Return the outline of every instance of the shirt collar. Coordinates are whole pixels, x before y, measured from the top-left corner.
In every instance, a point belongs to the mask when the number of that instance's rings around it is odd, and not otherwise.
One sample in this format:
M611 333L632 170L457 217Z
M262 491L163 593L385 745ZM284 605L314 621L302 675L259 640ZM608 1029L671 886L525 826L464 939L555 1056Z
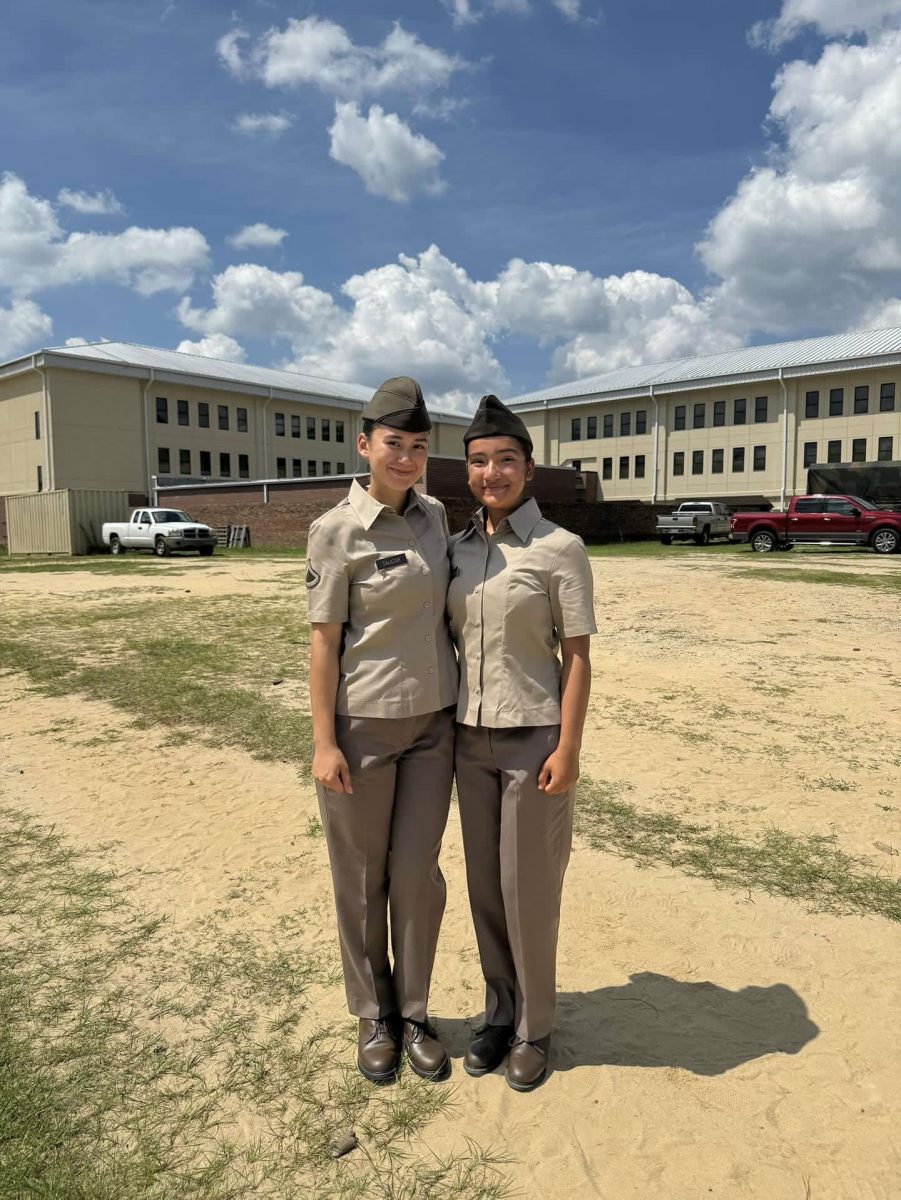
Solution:
M521 542L525 543L542 516L538 503L534 498L529 498L505 519L506 523ZM483 535L487 537L484 508L479 508L472 518L472 527L478 529Z
M365 530L369 530L383 511L394 512L390 507L375 500L356 478L351 484L348 496L349 503L358 517ZM407 504L402 515L406 515L414 506L423 507L414 487L410 491Z

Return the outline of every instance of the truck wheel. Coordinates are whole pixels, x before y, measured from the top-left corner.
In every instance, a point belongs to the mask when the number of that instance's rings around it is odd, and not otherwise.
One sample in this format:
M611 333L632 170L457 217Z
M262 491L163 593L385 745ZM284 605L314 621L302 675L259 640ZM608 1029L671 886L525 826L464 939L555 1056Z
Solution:
M709 545L710 535L709 527L705 526L703 530L699 533L695 534L694 539L696 545L703 546Z
M110 540L110 553L115 556L122 556L126 551L126 547L123 546L118 536L116 535L111 535Z
M663 533L659 535L659 540L662 545L667 546L671 545L672 541L671 535L667 533Z
M901 543L901 537L896 530L889 528L884 528L876 531L871 538L871 545L876 552L880 554L889 554L897 552Z
M778 541L775 534L768 530L759 530L751 536L751 546L754 551L760 553L767 553L775 551L778 547Z
M168 545L163 537L157 537L154 543L154 555L161 557L165 557L169 556L170 552Z
M214 551L214 547L204 547L199 550L199 555L207 557L213 555Z

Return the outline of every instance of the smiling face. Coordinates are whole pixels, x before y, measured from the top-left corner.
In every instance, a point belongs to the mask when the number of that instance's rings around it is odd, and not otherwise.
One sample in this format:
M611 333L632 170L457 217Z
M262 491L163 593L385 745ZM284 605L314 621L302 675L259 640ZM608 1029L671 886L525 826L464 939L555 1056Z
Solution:
M469 488L476 499L489 511L510 512L520 503L527 483L534 475L534 460L527 457L522 444L514 437L501 436L472 439L467 446L467 468Z
M382 494L386 497L404 495L422 475L426 465L428 456L429 432L404 432L391 427L376 424L368 437L363 434L358 435L358 453L369 462L371 481L370 490L375 496Z

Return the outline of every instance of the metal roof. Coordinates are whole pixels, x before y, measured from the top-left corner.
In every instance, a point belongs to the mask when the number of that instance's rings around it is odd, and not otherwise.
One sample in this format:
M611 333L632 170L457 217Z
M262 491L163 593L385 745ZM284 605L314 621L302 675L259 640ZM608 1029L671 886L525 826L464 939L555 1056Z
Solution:
M651 386L663 393L776 377L781 369L785 377L819 373L840 362L846 368L880 365L879 360L901 361L901 328L892 328L853 332L758 346L637 366L619 368L603 374L521 395L508 402L511 407L523 410L583 400L588 397L602 399L627 393L647 395Z
M373 388L354 383L333 380L281 369L262 367L215 359L201 355L162 349L124 342L100 342L91 344L47 348L0 366L0 375L5 367L26 368L32 357L41 358L42 365L77 366L87 370L94 364L106 369L120 368L130 372L136 371L161 377L187 377L196 385L262 392L271 390L282 398L291 393L341 402L352 408L361 408L372 396ZM446 421L468 424L471 418L459 413L429 405L429 413Z

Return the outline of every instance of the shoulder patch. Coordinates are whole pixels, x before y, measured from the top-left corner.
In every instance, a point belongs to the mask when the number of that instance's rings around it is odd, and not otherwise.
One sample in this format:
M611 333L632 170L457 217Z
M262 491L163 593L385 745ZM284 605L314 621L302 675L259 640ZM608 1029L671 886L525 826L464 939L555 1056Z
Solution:
M321 580L321 574L315 569L311 563L307 563L307 567L305 583L308 588L312 588L318 585Z

